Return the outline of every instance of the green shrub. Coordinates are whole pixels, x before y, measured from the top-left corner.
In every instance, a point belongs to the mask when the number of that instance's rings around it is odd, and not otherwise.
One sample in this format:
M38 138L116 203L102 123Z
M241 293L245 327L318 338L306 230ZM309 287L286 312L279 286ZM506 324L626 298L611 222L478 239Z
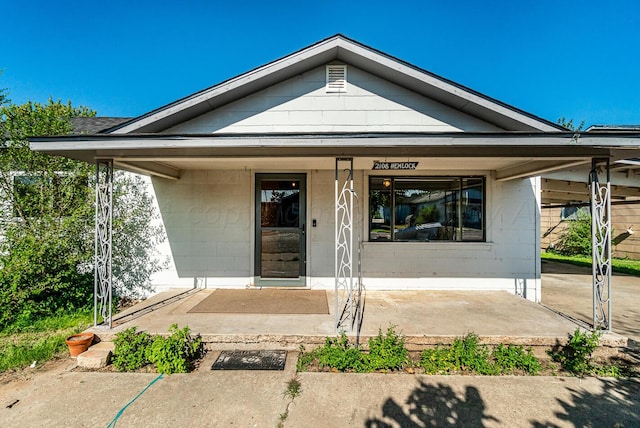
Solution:
M360 347L350 344L345 333L343 331L337 339L326 338L324 346L316 349L314 352L314 356L317 360L320 367L325 367L343 371L352 370L358 372L366 372L367 368L364 354Z
M300 354L296 365L298 371L305 371L309 365L315 362L322 368L328 368L340 371L369 372L377 370L399 370L411 363L408 352L404 345L404 338L394 332L394 327L390 325L385 336L380 329L378 335L369 340L369 353L364 352L359 346L350 344L348 338L344 332L334 339L326 337L324 345L310 352L305 352L304 347L300 346Z
M575 374L582 375L592 372L593 368L591 361L592 353L598 348L601 333L597 332L588 333L580 331L580 329L576 329L572 335L569 335L569 342L561 348L559 352L550 351L549 353L553 360L561 364L563 368Z
M444 347L436 346L436 348L423 350L421 354L420 365L424 370L426 374L443 374L455 371L455 367L452 355L451 347Z
M11 327L23 329L39 319L55 314L61 314L87 308L92 304L93 280L93 272L83 272L79 267L71 239L59 236L22 234L10 230L5 237L0 254L0 331Z
M480 345L478 336L473 333L469 333L462 338L456 338L451 346L453 363L456 371L471 371L480 374L495 374L495 371L489 361L489 348L485 345Z
M405 346L405 342L404 338L395 333L393 326L389 326L385 336L380 329L377 336L369 340L369 352L366 358L366 366L369 371L382 370L399 370L406 366L409 362L408 351Z
M144 332L137 332L136 327L132 327L116 335L114 341L115 347L112 362L115 368L121 371L131 371L136 370L148 364L154 364L158 372L165 374L180 373L185 373L193 369L193 362L202 354L202 339L198 336L194 338L190 334L190 330L187 326L180 330L176 324L172 324L169 329L170 336L166 337L160 336L152 336Z
M427 374L445 374L465 371L482 375L491 375L511 373L521 370L529 374L536 375L541 368L541 363L533 354L531 349L526 350L520 345L498 345L490 352L488 346L480 344L478 336L470 333L463 337L456 338L450 346L438 346L433 349L425 349L421 354L420 365Z
M202 351L202 339L198 336L194 339L190 334L190 330L187 326L180 330L176 324L172 324L169 329L169 337L158 336L154 337L151 343L147 348L146 356L150 362L154 364L159 372L164 374L181 373L185 373L189 371L193 368L193 361L199 356Z
M500 373L511 373L517 370L523 370L526 374L536 375L541 368L541 363L533 354L531 347L525 351L521 345L506 345L500 344L494 348L491 355L492 360Z
M112 363L115 368L120 371L134 371L150 363L147 354L147 350L153 340L147 332L137 332L135 326L116 334L114 341L115 349L114 348Z
M560 254L569 256L576 255L580 255L591 256L592 252L592 243L591 216L583 210L578 210L576 214L577 219L567 221L567 226L561 234L557 245L554 250Z

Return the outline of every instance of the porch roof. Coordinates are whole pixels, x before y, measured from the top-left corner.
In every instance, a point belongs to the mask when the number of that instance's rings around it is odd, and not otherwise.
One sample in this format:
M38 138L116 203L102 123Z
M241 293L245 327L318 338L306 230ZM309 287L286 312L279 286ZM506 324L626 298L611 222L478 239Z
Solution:
M624 159L634 157L640 147L640 133L574 132L546 132L452 133L334 133L318 134L185 134L179 135L157 134L102 134L31 138L30 143L33 150L90 162L100 159L113 159L118 168L178 180L181 170L216 168L218 163L232 159L252 159L270 163L270 158L326 158L328 167L334 167L329 158L342 157L414 159L418 158L451 160L460 169L459 159L474 159L474 165L469 165L464 169L480 169L494 171L497 179L504 180L535 176L588 163L594 158ZM440 164L440 168L451 169L450 165Z

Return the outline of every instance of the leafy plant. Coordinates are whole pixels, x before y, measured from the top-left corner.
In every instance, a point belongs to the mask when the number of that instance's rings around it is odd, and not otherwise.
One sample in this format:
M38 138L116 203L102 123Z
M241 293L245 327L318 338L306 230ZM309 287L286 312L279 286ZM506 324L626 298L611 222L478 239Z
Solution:
M185 373L191 370L193 362L202 352L202 340L200 336L193 338L190 334L190 330L187 326L180 330L176 324L172 324L169 329L169 337L155 336L150 344L147 348L146 356L150 362L155 364L158 372L165 374L180 373Z
M531 347L525 351L522 345L508 345L500 344L493 349L491 356L494 363L500 373L510 373L516 370L523 370L526 374L536 375L541 368L541 362L534 356Z
M468 371L476 374L489 375L512 373L519 369L534 376L541 368L541 364L530 349L526 350L520 345L498 345L490 352L488 346L480 344L478 336L470 332L465 336L454 340L451 346L438 346L432 349L426 349L421 354L420 365L427 374L442 374Z
M314 352L306 352L304 345L300 345L299 350L298 358L296 364L296 368L297 372L301 372L306 371L309 366L315 361L316 357Z
M367 368L364 354L360 347L350 344L346 335L343 331L338 338L334 339L326 337L324 346L316 349L313 354L321 367L326 367L342 371L353 370L357 372L366 372Z
M580 255L591 256L592 250L591 216L583 210L578 210L576 214L577 219L567 221L567 226L561 234L558 243L555 248L558 253L569 256L576 255Z
M408 351L405 346L405 340L394 331L394 326L389 326L385 336L380 329L377 336L369 340L369 352L366 358L366 366L369 371L382 370L399 370L406 366L409 362Z
M456 338L452 344L451 351L452 362L456 371L472 371L481 374L495 374L495 370L489 362L489 350L487 346L479 344L479 337L473 333L469 333L462 338Z
M553 360L561 364L563 368L575 374L582 375L591 372L593 368L591 361L592 354L598 346L601 334L600 332L595 332L589 333L576 329L572 335L569 335L569 340L567 344L561 348L559 352L550 351L549 353Z
M451 347L446 347L436 346L436 348L423 350L421 354L420 365L424 370L426 374L442 374L455 371L455 366L453 361Z
M116 334L114 341L115 348L114 349L112 363L115 368L120 371L134 371L150 363L147 353L148 348L152 341L152 337L147 332L137 332L136 327L132 327Z
M326 337L324 346L318 348L311 352L305 352L301 345L297 366L297 371L303 371L315 361L321 367L342 371L368 372L378 370L398 370L411 363L404 339L394 331L394 327L390 326L385 335L380 329L377 336L369 339L369 353L365 352L358 346L350 344L348 338L344 332L334 339Z

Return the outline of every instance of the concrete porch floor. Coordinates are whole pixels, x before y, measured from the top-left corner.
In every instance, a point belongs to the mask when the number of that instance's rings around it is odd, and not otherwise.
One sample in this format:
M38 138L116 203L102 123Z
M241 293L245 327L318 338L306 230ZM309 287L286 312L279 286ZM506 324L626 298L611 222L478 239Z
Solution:
M360 334L362 344L366 339L391 325L395 326L395 331L404 335L409 348L419 349L426 345L450 342L454 338L472 332L480 336L484 343L512 343L530 345L550 346L564 341L579 325L543 306L505 292L465 291L370 291L366 292L363 322ZM337 334L334 325L334 291L327 291L329 314L279 315L243 314L187 313L190 309L212 293L213 289L175 289L154 296L115 316L112 330L97 327L91 330L102 340L110 341L114 334L132 326L153 334L167 333L169 326L175 323L180 327L189 326L193 334L200 334L210 349L262 349L267 348L296 349L300 344L309 345L323 344L326 336L333 337ZM614 347L625 346L626 339L616 335L607 335L605 342ZM356 335L347 331L350 336Z

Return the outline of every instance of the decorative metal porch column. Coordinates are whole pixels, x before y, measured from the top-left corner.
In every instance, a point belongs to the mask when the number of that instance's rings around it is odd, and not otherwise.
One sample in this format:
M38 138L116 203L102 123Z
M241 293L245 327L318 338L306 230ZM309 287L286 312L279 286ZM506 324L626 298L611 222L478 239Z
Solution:
M343 330L350 324L350 328L353 332L354 327L359 327L358 319L361 315L360 310L361 299L359 275L354 271L354 200L356 196L353 186L353 158L336 158L335 177L335 323L337 332ZM359 259L359 253L357 249L355 255ZM339 166L346 163L345 168Z
M95 226L95 257L94 262L95 266L94 285L94 326L98 326L98 316L100 316L102 325L112 328L112 228L113 194L113 160L96 160L96 177Z
M595 331L599 329L611 332L611 227L610 164L608 159L593 159L590 176L591 198L592 242L592 272L593 294L593 327ZM601 183L601 178L607 179L605 183Z

